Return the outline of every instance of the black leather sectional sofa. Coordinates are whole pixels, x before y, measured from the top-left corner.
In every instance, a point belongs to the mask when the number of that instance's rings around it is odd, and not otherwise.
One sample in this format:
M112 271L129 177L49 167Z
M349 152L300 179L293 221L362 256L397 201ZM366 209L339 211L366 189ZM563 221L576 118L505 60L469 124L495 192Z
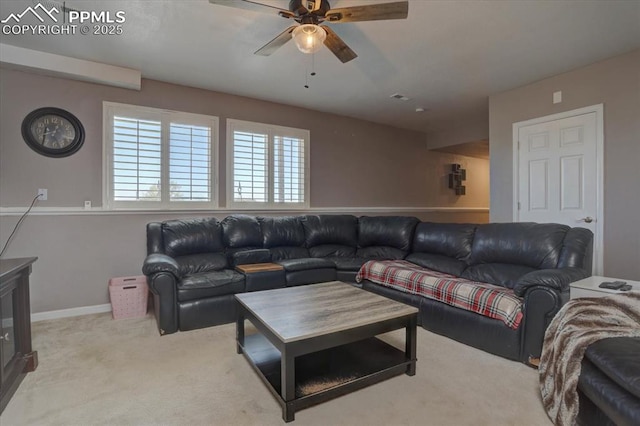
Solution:
M607 426L612 425L625 426L640 425L640 337L615 337L600 340L587 347L582 362L578 385L579 407L578 424L585 426Z
M405 293L367 281L361 284L366 289L415 306L420 309L419 321L424 328L498 355L523 362L540 355L544 332L552 317L569 298L569 283L591 275L592 233L586 229L554 224L517 223L465 224L419 222L417 218L396 216L358 217L347 215L310 215L291 217L259 217L233 214L220 221L213 217L148 223L147 228L147 257L142 265L154 298L155 314L161 334L233 322L236 315L235 293L337 280L353 282L360 267L370 259L404 259L423 267L469 279L509 287L524 301L524 319L515 331L499 321L420 296ZM235 265L270 261L281 264L284 270L280 273L246 276L234 270Z

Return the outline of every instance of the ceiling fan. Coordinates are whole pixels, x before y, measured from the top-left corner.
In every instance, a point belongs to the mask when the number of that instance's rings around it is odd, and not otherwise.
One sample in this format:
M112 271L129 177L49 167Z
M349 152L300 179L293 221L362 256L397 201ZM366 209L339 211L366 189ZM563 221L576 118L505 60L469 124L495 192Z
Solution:
M210 3L261 12L274 13L284 18L296 21L300 25L292 25L254 53L258 55L269 56L293 38L299 50L305 53L313 53L320 49L323 43L344 64L358 56L330 27L321 24L325 22L332 23L342 23L379 20L406 19L408 15L408 1L402 1L332 9L328 0L290 0L288 10L250 0L209 0Z

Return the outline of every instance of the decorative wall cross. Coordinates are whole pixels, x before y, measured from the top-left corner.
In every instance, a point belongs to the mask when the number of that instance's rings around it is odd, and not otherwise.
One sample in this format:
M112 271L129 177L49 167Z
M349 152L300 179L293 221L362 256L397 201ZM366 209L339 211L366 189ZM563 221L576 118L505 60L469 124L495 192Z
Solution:
M466 187L462 185L462 182L466 180L466 170L461 168L460 164L451 164L451 172L449 175L449 188L454 189L456 195L465 195L466 191Z

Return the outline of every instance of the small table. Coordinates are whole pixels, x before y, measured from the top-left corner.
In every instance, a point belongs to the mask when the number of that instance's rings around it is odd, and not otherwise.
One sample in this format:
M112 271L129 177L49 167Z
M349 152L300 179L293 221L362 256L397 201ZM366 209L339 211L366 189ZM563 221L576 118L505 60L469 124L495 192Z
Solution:
M234 268L245 276L245 291L250 292L281 288L285 287L286 284L285 271L282 265L271 263L257 263L253 264L246 264L238 265Z
M237 352L243 354L282 407L284 421L293 421L295 411L404 373L413 377L416 367L416 331L418 309L354 287L346 283L335 281L324 283L249 293L236 294L240 309L237 321ZM402 328L406 330L404 352L374 336ZM260 331L245 337L245 317Z
M632 291L640 291L640 282L622 279L599 276L593 276L574 282L570 284L570 299L573 299L585 297L603 297L615 294L625 294L626 292L603 288L598 287L602 282L623 281L632 286Z

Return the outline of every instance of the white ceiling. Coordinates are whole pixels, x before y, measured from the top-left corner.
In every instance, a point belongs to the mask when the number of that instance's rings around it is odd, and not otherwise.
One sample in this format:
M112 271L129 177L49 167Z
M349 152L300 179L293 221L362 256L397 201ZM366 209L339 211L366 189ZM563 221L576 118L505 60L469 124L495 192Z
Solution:
M639 48L640 44L640 1L525 1L521 0L477 1L443 1L409 0L409 19L403 20L335 24L331 27L359 56L344 65L325 48L315 55L315 77L309 77L310 89L304 88L306 74L310 69L312 56L299 53L291 42L269 57L256 56L252 53L293 23L277 16L210 4L207 0L175 1L98 1L66 0L67 7L85 10L125 11L126 17L122 35L73 35L61 36L1 35L0 42L11 45L141 70L143 77L304 107L422 131L437 131L458 122L460 117L488 114L487 96ZM1 1L0 12L2 20L11 12L18 13L34 3L30 0ZM335 0L331 6L338 7L387 2L391 0ZM287 0L258 0L285 9L289 6ZM388 97L396 91L412 99L405 102ZM413 112L417 106L428 110L422 113Z

